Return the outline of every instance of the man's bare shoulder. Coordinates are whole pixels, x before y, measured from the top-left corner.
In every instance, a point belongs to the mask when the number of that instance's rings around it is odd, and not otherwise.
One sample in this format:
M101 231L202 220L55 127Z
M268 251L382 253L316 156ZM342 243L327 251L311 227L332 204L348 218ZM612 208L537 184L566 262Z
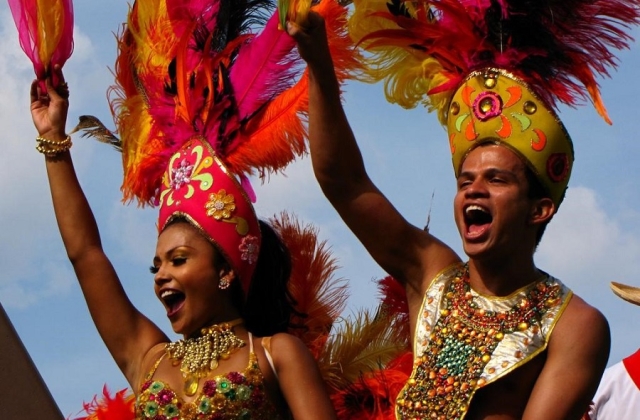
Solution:
M523 419L580 419L585 412L596 390L608 359L610 346L610 333L608 323L602 313L574 294L558 320L549 340L546 361L529 400Z
M577 295L574 294L569 301L552 334L552 340L555 341L563 340L578 336L584 340L588 338L599 338L608 343L609 331L608 322L602 313L597 309L589 304Z

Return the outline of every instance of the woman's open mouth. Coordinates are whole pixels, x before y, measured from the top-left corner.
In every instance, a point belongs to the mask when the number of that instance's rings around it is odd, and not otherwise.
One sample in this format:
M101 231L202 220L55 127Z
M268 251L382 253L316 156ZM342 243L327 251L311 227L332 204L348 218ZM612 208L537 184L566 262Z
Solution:
M174 315L181 309L185 302L185 294L179 291L171 289L167 289L160 293L160 298L166 306L167 310L167 316L170 317Z

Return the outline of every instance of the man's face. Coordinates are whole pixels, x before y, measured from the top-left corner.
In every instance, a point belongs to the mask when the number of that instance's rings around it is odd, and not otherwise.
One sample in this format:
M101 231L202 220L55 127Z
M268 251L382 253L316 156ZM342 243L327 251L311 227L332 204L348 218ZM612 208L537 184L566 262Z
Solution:
M531 227L530 219L534 200L527 198L528 184L525 173L525 165L516 154L504 146L489 144L473 149L464 161L457 182L457 191L454 201L454 211L456 223L463 242L464 251L470 258L479 258L505 255L516 250L522 245Z

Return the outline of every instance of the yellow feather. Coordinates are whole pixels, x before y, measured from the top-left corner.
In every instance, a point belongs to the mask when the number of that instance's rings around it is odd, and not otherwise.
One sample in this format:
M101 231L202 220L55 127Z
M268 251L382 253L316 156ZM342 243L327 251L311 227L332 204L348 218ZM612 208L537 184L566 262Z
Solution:
M450 95L443 93L428 96L428 91L448 80L442 73L442 68L438 61L425 55L418 50L411 52L399 46L389 45L382 46L372 41L362 40L368 35L376 31L400 28L390 20L371 15L377 12L387 12L387 0L354 0L355 10L349 21L349 33L353 40L368 53L364 54L365 70L359 75L359 79L368 83L384 82L385 95L388 101L408 109L413 108L420 104L428 108L429 112L436 111L440 120L443 124L447 121L445 115ZM415 15L416 11L416 3L424 2L404 2L410 14Z
M279 0L277 3L281 28L289 21L301 24L306 20L308 13L311 7L311 0Z
M342 389L362 375L380 368L396 357L408 347L408 341L397 338L393 320L382 311L378 311L374 316L368 310L363 310L352 318L343 319L338 325L337 330L333 332L318 360L322 375L331 389Z

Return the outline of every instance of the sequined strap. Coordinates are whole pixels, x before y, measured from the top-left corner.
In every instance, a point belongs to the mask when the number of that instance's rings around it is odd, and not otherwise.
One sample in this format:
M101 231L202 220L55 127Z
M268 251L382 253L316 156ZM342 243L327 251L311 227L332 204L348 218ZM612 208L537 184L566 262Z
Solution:
M151 380L155 374L159 366L159 365L164 358L166 354L167 353L163 351L161 355L159 357L154 364L152 368L148 373L145 379L145 382Z

